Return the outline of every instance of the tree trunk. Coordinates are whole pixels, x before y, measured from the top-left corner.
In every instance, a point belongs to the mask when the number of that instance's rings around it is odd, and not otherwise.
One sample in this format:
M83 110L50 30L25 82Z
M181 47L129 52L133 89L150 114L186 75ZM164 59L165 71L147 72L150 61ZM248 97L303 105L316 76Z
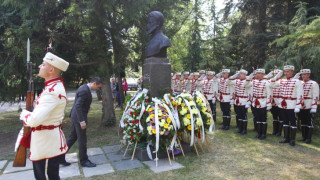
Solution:
M107 75L107 77L104 81L103 79L103 84L101 89L102 91L102 105L103 105L102 109L103 113L101 121L101 124L105 126L111 126L115 125L115 122L116 120L114 108L112 94L110 84L110 75Z

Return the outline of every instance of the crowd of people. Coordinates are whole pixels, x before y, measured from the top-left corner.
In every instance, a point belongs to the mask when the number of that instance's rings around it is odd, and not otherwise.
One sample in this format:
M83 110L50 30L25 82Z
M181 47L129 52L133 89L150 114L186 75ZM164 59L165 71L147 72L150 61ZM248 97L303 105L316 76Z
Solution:
M257 69L248 76L248 71L243 69L239 70L233 75L229 77L230 69L224 69L216 75L214 71L199 70L201 71L191 73L187 72L171 74L171 90L176 93L192 93L196 91L203 93L209 102L213 115L214 121L216 121L216 101L220 101L220 107L223 114L223 125L220 129L229 131L231 118L231 107L233 104L236 117L236 125L239 133L243 135L247 133L247 129L248 121L247 116L248 108L250 108L253 114L254 130L258 132L256 138L261 140L265 139L268 125L267 116L267 112L270 111L272 115L273 135L280 136L284 131L284 137L279 143L288 143L294 147L297 130L297 116L301 123L302 141L308 144L311 143L313 128L313 117L317 110L317 106L319 98L319 87L318 83L310 79L311 69L301 69L298 73L294 75L295 66L287 65L282 70L276 69L267 74L264 69ZM281 78L284 73L285 78Z

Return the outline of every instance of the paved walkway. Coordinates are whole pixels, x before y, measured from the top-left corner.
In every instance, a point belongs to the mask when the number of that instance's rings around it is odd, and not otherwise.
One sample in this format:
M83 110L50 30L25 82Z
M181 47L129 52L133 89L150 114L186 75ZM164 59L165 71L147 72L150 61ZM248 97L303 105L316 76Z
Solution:
M66 155L66 161L73 163L69 166L65 167L61 166L60 169L60 178L81 177L89 177L98 175L102 175L112 173L116 171L120 171L138 168L145 167L145 166L151 168L149 169L155 173L158 173L181 168L185 167L180 164L172 160L172 166L170 166L167 159L160 159L158 162L158 167L156 167L155 161L146 161L142 162L136 159L131 160L131 157L128 155L123 158L123 151L118 152L120 145L116 145L112 146L107 146L95 148L90 148L87 152L90 160L98 165L96 167L92 168L83 167L79 166L79 161L76 153L70 153ZM31 161L27 160L26 167L12 167L13 161L8 162L7 160L2 160L4 161L0 161L0 180L15 180L19 179L28 180L33 180L34 178Z

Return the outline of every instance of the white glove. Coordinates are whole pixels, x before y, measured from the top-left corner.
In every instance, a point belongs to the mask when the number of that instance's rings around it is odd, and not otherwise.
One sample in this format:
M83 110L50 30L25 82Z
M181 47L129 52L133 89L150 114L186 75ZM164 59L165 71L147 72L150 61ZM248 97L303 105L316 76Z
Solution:
M267 106L266 110L269 111L272 107L271 106Z
M212 99L212 103L215 104L216 100L217 99Z
M251 73L248 77L247 75L247 80L252 80L254 75L254 73Z
M246 104L245 107L247 110L250 106L250 104Z
M275 81L280 78L281 78L281 77L283 73L283 71L281 70L278 71L280 72L271 79L274 81Z
M172 80L175 80L176 78L176 73L172 78Z
M294 77L294 79L299 79L301 74L300 72L298 73L296 73Z
M272 77L273 75L273 71L270 72L264 77L268 79Z
M294 111L295 113L299 113L300 112L300 108L295 108Z
M223 73L219 72L216 76L217 78L221 78L221 74Z
M230 103L230 105L233 105L234 104L234 100L231 100Z
M30 113L30 112L24 109L21 113L20 116L20 120L24 121L25 119L26 121L26 115Z
M316 108L312 108L310 111L310 113L316 113L317 109Z
M239 72L235 74L230 77L230 79L236 79L238 77L239 73Z

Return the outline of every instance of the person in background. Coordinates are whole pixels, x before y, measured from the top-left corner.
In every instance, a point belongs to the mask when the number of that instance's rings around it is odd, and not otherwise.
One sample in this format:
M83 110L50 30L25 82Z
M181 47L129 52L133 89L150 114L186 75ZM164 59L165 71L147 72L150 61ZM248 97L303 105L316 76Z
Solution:
M120 91L119 84L119 80L120 79L116 78L116 98L119 108L121 108L121 104Z
M122 86L124 93L125 97L127 95L128 87L128 85L125 77L122 82Z
M113 100L114 107L116 104L116 83L114 78L112 78L111 83L111 89Z
M138 86L138 90L142 88L142 82L143 84L142 77L140 77L137 81Z

